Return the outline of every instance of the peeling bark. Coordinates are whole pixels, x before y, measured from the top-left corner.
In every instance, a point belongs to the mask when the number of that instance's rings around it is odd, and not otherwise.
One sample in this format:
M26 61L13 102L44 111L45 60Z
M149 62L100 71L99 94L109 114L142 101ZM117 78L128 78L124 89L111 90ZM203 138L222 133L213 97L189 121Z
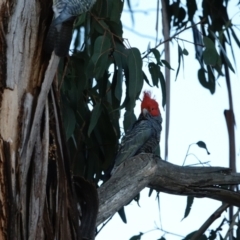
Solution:
M12 213L10 204L9 203L9 199L12 199L11 190L11 186L8 181L9 179L5 178L7 177L7 170L11 170L7 168L6 162L9 154L9 143L4 143L4 142L1 138L0 140L0 239L6 239L9 225L8 224L9 215ZM10 165L9 163L8 168Z
M63 130L60 126L61 116L56 106L55 95L49 93L60 59L53 54L50 63L42 50L46 27L46 21L52 14L48 15L51 2L26 0L13 2L10 0L0 1L0 103L0 192L0 239L80 239L80 220L81 216L77 207L70 169L68 165L68 153L64 147L66 143L62 134Z

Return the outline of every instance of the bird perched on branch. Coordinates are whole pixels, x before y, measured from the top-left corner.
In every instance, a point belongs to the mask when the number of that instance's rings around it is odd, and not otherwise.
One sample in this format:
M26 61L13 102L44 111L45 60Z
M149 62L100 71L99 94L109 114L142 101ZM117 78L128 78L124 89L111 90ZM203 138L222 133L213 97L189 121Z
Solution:
M45 51L50 55L54 49L55 50L55 54L61 57L67 56L69 50L70 42L71 44L73 24L77 16L86 12L92 7L96 0L53 0L53 6L52 6L54 13L54 18L51 24L46 38L45 45Z
M162 124L162 119L158 104L155 99L151 98L151 93L145 91L144 94L143 100L141 104L141 112L137 121L133 125L126 133L122 140L115 160L115 164L111 174L113 174L116 170L119 165L129 158L142 153L154 153L154 152L159 144L160 138L160 133L162 129L161 122Z

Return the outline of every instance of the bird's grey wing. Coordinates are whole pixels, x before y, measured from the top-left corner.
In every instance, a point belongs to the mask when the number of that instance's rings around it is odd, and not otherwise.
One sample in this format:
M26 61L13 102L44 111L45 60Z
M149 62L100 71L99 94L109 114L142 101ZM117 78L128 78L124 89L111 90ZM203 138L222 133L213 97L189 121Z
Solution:
M151 136L152 135L152 131L151 126L148 121L141 121L139 124L135 125L131 131L127 132L125 136L123 138L117 155L115 161L115 166L119 165L127 159L135 155L138 151L148 140Z

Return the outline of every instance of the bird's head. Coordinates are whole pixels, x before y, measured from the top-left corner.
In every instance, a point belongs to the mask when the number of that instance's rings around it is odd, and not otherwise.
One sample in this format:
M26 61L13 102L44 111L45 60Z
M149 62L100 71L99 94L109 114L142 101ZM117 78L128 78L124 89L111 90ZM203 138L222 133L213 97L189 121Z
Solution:
M144 94L143 99L141 105L141 112L145 117L146 113L149 113L151 116L155 117L160 115L161 114L159 108L157 101L155 99L151 98L151 92L145 91L144 90Z

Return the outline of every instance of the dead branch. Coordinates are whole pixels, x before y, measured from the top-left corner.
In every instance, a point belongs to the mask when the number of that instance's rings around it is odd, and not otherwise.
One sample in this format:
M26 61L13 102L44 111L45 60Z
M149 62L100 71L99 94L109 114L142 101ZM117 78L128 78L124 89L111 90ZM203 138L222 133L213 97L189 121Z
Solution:
M158 157L151 154L141 154L130 159L120 166L112 177L98 189L99 199L99 212L97 220L97 226L115 213L123 206L130 202L143 188L150 187L158 191L159 191L171 194L198 197L206 197L218 200L240 207L240 194L227 188L228 185L236 185L240 183L240 173L232 173L230 169L221 167L181 167L162 160Z

